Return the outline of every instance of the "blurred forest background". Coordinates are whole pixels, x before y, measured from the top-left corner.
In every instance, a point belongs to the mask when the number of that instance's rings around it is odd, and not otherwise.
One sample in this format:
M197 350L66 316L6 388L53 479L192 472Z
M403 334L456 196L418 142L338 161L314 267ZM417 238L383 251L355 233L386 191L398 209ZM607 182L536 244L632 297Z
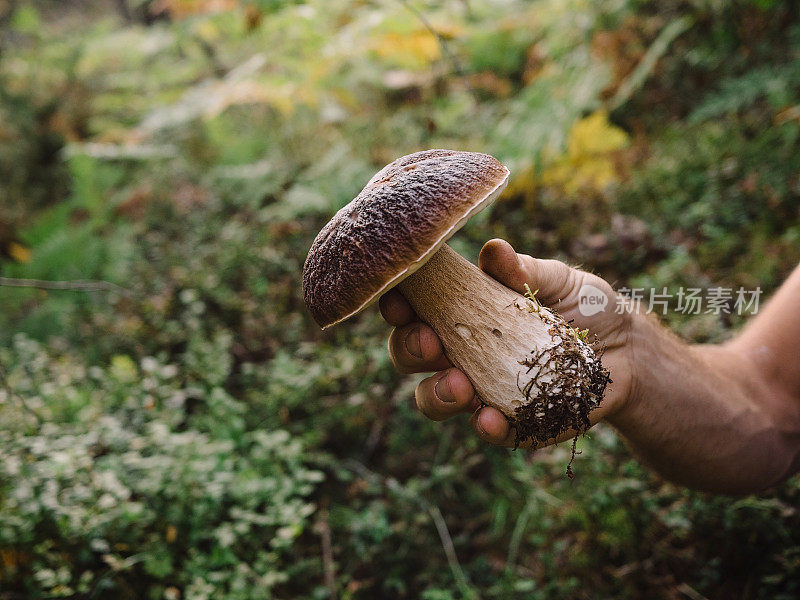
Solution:
M302 305L300 273L307 250L320 227L383 165L402 154L433 147L491 152L512 169L510 186L495 206L470 222L452 245L471 260L489 237L505 237L524 252L581 264L621 287L727 286L774 290L800 258L800 6L797 1L591 0L185 0L51 1L0 0L0 275L58 281L100 279L121 287L89 292L0 287L0 599L73 598L232 600L314 598L506 599L511 598L793 599L800 596L800 479L755 498L716 498L670 486L636 462L610 429L600 426L580 441L573 482L566 478L567 445L535 454L488 447L472 436L464 418L438 425L413 409L414 378L395 373L384 348L389 330L374 310L323 334ZM673 313L665 320L681 336L699 342L724 340L742 321L727 315Z

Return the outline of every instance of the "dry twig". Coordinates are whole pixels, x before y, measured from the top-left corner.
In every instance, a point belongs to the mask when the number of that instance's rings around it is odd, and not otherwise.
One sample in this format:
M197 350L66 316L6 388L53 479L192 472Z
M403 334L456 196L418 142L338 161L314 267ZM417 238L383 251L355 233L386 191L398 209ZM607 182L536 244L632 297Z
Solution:
M325 583L330 600L334 600L337 598L335 578L335 565L333 555L331 527L328 520L328 513L327 509L321 509L315 528L316 532L320 535Z
M114 292L126 296L130 295L130 291L110 282L95 280L56 281L33 279L27 279L0 277L0 287L37 288L35 289L89 292L96 292L100 291L109 292Z

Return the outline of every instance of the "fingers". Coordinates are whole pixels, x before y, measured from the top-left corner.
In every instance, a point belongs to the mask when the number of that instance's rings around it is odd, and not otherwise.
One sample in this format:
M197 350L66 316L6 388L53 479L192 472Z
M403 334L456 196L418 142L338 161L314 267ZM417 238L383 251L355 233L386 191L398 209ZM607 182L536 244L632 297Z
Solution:
M485 244L479 256L479 265L481 269L508 287L521 293L525 293L524 284L528 284L533 292L537 290L537 298L546 305L556 304L570 295L578 285L578 276L580 272L557 260L536 259L527 255L517 254L509 243L500 239L493 239Z
M516 434L504 415L498 410L490 406L485 406L481 408L473 387L467 377L456 368L449 368L423 380L416 388L415 397L418 409L431 420L440 421L465 412L472 412L471 423L479 437L484 441L494 445L505 446L514 446ZM529 442L520 446L529 446Z
M379 302L380 310L385 320L395 327L389 339L389 353L395 365L401 372L410 373L441 370L452 366L444 355L440 340L433 330L427 325L418 321L418 318L408 302L397 289L393 289L382 296Z
M510 447L514 445L516 435L514 429L509 423L505 416L498 410L490 406L485 406L474 413L470 420L471 423L478 436L484 441L494 445Z
M479 266L482 270L510 288L524 293L524 283L531 284L521 258L507 241L499 239L492 239L483 246L479 255Z
M433 330L429 326L419 322L412 323L395 328L389 338L389 350L390 356L398 370L404 373L411 373L442 370L451 366L444 354L440 340Z
M380 311L384 319L391 325L395 327L402 326L417 320L419 320L408 302L397 289L393 289L383 295L379 300L379 305Z
M473 387L465 375L457 369L450 368L423 380L416 388L415 397L419 410L430 419L437 421L446 419L457 414L475 410L477 403Z
M431 420L440 421L465 412L472 412L471 423L479 437L484 441L494 445L505 446L514 446L516 434L504 415L498 410L489 406L480 407L480 403L468 378L458 369L450 368L423 380L416 388L415 396L418 409Z

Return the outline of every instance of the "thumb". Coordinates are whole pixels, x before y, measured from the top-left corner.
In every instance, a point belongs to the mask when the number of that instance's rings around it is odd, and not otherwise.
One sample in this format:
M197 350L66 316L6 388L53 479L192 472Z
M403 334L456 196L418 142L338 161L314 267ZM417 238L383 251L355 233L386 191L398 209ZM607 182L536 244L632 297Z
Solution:
M520 293L525 293L524 285L527 283L533 291L538 290L537 297L545 305L553 305L566 298L576 289L580 272L557 260L536 259L528 255L517 254L507 241L500 239L492 239L484 245L479 256L479 268L508 287Z

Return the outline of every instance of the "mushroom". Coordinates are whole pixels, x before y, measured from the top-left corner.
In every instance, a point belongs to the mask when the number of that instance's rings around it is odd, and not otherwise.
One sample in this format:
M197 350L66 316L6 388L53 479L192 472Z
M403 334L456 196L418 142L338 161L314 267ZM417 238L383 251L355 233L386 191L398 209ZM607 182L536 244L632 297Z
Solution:
M515 427L517 444L532 438L536 446L579 434L591 426L587 414L599 405L609 376L600 359L583 335L568 325L560 315L538 303L533 293L522 295L502 285L451 249L445 242L473 216L497 198L508 182L509 170L491 155L438 149L419 152L399 158L376 173L356 198L336 213L312 243L303 271L304 300L310 313L322 328L330 327L360 312L396 285L423 321L429 324L440 337L446 356L469 377L480 400L502 411Z

